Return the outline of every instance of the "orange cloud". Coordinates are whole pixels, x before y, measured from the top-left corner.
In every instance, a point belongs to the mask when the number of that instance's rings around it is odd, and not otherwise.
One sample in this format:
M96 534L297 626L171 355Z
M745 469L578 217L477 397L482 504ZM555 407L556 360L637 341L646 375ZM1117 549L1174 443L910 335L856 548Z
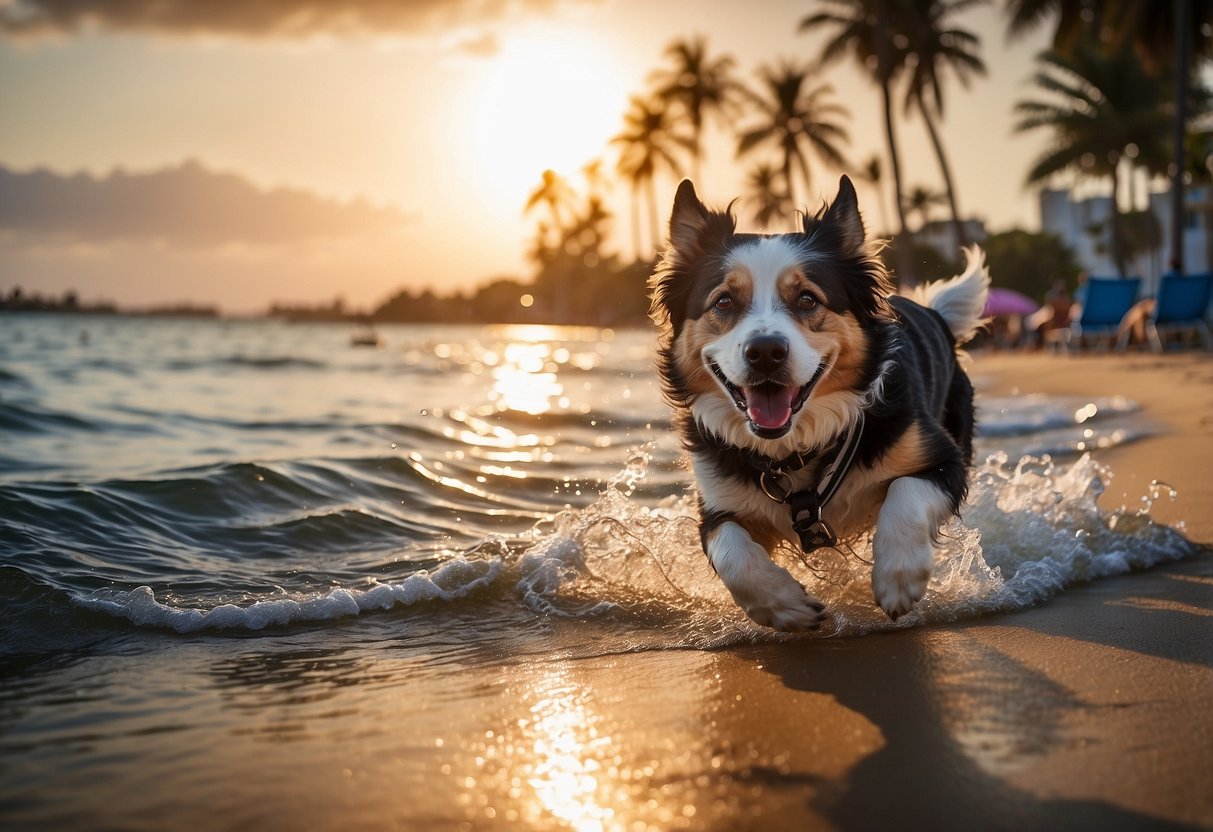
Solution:
M44 170L17 172L0 166L0 231L37 235L52 235L74 242L101 242L121 240L154 240L176 246L212 246L234 243L267 245L349 237L378 232L390 232L414 220L396 208L374 206L363 200L342 202L299 189L262 190L238 175L210 171L195 161L177 167L142 173L115 171L100 179L83 173L67 176Z
M181 36L210 35L245 37L305 37L322 34L410 33L445 27L478 24L519 13L551 11L562 4L587 0L235 0L203 3L196 0L109 0L99 3L88 0L13 0L0 4L0 33L11 37L74 34L91 30L156 33Z

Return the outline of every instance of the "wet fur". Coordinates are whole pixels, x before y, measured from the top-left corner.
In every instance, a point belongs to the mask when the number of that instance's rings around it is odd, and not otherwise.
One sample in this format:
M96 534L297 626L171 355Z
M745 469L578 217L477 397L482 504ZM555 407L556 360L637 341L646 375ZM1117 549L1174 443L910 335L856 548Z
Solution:
M759 488L752 455L779 461L794 453L824 453L863 410L865 426L854 465L823 517L844 538L874 528L873 592L876 603L893 619L908 612L925 592L940 526L959 511L966 494L974 419L972 386L957 361L956 348L979 326L988 280L979 249L969 249L967 271L954 279L923 289L917 301L895 295L875 244L867 243L852 184L843 176L835 203L804 219L801 233L774 235L738 233L732 213L708 210L685 181L676 195L666 252L651 282L652 315L659 328L658 370L698 484L702 541L707 556L739 605L757 622L782 630L814 630L825 616L824 607L768 556L781 539L797 543L787 506L772 500ZM760 424L785 413L781 405L743 411L761 390L812 391L784 425ZM760 373L751 351L763 338L787 345L778 363ZM811 487L825 462L814 461L794 474L796 488Z

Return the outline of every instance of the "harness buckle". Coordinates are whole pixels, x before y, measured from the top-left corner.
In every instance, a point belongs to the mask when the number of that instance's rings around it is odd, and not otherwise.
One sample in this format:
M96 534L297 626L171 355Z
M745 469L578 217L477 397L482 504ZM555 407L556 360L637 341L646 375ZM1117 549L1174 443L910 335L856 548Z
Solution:
M837 536L828 523L821 519L814 521L805 528L797 530L803 552L807 553L823 547L834 547L837 542Z
M813 492L804 492L803 496L798 493L792 519L792 528L797 533L803 552L808 553L823 547L833 547L837 542L837 537L833 529L822 517L822 505Z
M767 497L778 503L785 503L792 489L792 477L786 472L779 470L764 470L760 473L759 484L761 489Z

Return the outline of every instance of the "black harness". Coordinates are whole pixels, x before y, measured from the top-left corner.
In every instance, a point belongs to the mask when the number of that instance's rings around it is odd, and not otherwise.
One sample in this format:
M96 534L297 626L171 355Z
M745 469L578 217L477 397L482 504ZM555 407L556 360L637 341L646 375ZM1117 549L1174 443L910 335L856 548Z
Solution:
M822 517L823 510L837 492L855 460L866 420L861 409L858 417L824 454L795 453L781 460L774 460L759 454L741 451L741 455L757 474L757 485L770 500L788 505L791 514L792 526L799 539L802 550L807 554L824 547L834 547L838 541L836 533ZM793 492L793 474L815 460L826 460L815 485Z

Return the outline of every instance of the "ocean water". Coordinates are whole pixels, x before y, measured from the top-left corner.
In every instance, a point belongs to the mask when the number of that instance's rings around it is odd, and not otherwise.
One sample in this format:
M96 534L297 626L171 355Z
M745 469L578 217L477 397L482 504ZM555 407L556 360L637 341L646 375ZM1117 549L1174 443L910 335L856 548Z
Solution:
M1118 511L1096 505L1109 473L1099 462L1100 450L1146 437L1158 429L1131 399L979 398L978 465L964 518L949 525L925 602L894 625L871 604L869 540L802 558L788 549L777 557L833 611L821 633L788 637L751 624L733 605L700 552L690 483L651 369L653 339L649 332L547 327L384 327L381 348L353 347L343 326L28 315L0 318L0 767L0 814L25 823L150 828L182 809L181 792L207 804L219 826L234 828L264 816L357 823L354 803L330 802L331 818L305 801L241 800L225 783L258 770L234 749L326 737L333 747L374 752L389 720L423 734L407 772L443 767L442 744L409 720L456 720L488 695L479 686L506 668L639 651L699 650L760 642L863 636L890 629L932 626L1040 604L1077 583L1193 556L1200 548L1149 516L1152 503L1172 497L1165 482ZM464 819L470 805L454 785L450 802L420 800L396 819L404 825ZM389 715L355 699L386 685L413 703ZM119 806L102 796L107 782L132 794Z

